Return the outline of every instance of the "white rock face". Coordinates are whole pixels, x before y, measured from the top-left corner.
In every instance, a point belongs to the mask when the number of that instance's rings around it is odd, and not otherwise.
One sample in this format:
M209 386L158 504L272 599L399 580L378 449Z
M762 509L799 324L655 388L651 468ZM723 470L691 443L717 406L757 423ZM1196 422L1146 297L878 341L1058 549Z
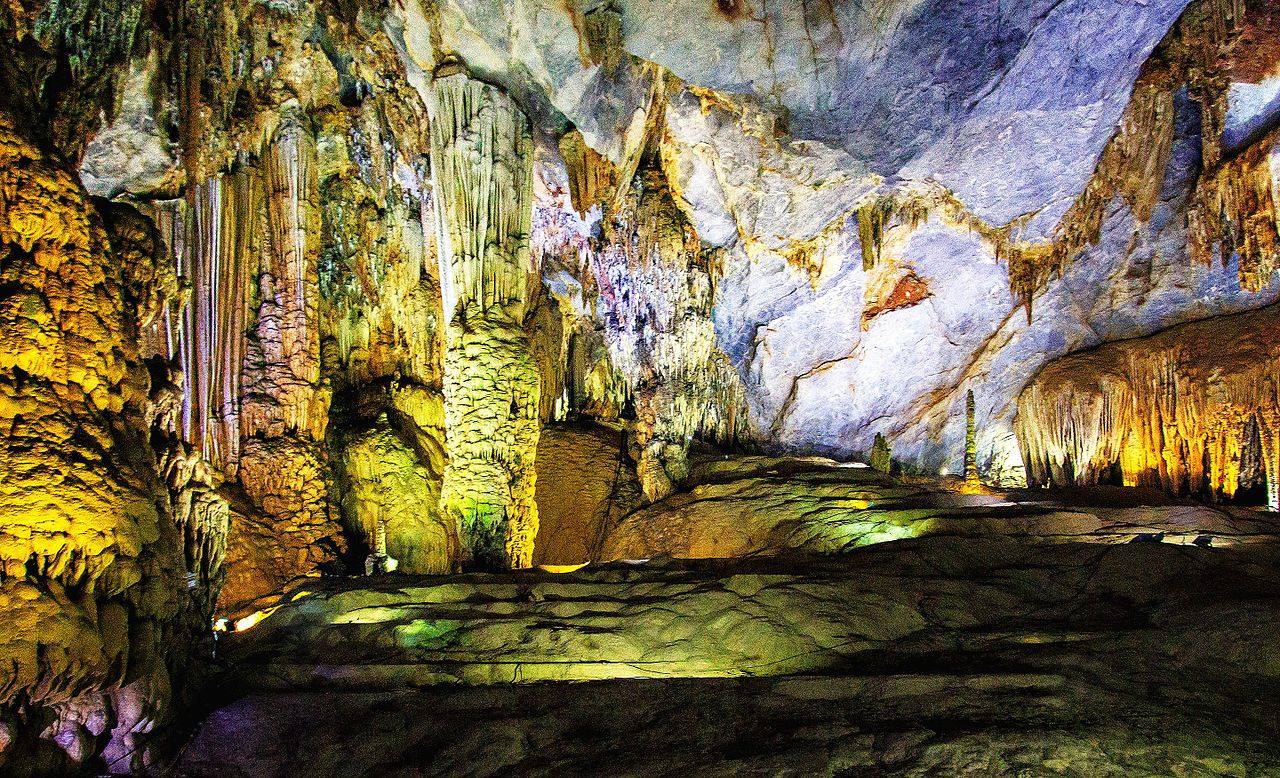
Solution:
M1126 103L1138 70L1189 0L1075 0L1006 4L988 0L840 0L823 3L766 3L762 0L628 0L611 4L619 16L622 47L640 60L656 63L688 83L757 103L786 119L792 139L814 142L788 151L794 166L826 166L837 148L849 155L830 172L856 177L868 170L886 178L937 181L957 192L970 208L988 222L1002 225L1024 214L1042 213L1034 228L1047 232L1079 194ZM449 0L439 3L439 39L473 68L526 100L554 110L578 126L591 146L616 161L634 136L633 118L647 106L648 78L629 62L616 69L592 63L587 17L606 13L589 4L544 0ZM425 72L435 63L422 0L402 0L396 16L403 20L406 55ZM795 227L783 234L811 237Z
M979 462L988 477L1014 485L1022 480L1022 465L1012 427L1017 393L1049 359L1109 341L1149 334L1183 322L1254 308L1280 299L1280 282L1256 294L1241 290L1235 266L1200 266L1188 257L1184 210L1199 156L1198 121L1192 104L1183 100L1179 133L1162 200L1148 224L1140 225L1121 201L1112 204L1099 245L1088 250L1034 298L1031 323L1009 297L1007 271L979 237L932 219L916 231L903 227L886 234L884 255L899 267L891 272L915 271L931 294L917 305L876 315L863 332L859 327L860 301L870 279L885 271L878 265L869 277L862 269L856 234L839 233L825 259L840 269L814 291L804 274L775 257L768 261L740 259L722 283L717 322L727 352L742 368L758 431L784 448L843 457L869 453L876 432L887 436L895 459L927 471L961 473L965 424L964 401L969 388L976 394Z
M845 457L866 455L877 432L887 436L897 460L925 471L960 472L966 392L975 391L980 465L993 479L1019 483L1022 468L1012 430L1016 394L1048 359L1109 340L1146 334L1184 321L1260 306L1280 296L1275 285L1256 295L1241 291L1233 268L1195 266L1186 253L1185 206L1200 158L1198 106L1183 98L1178 145L1161 202L1149 224L1138 224L1121 199L1112 204L1100 241L1035 296L1031 322L1011 296L1007 265L987 239L936 212L919 226L889 225L877 266L864 271L855 210L876 193L920 187L952 195L967 216L995 229L1019 219L1018 239L1046 238L1083 190L1118 123L1142 65L1187 5L1187 0L1073 0L1007 4L984 0L933 0L767 4L760 1L624 0L603 11L587 3L450 0L438 4L440 48L511 91L547 129L568 120L598 152L625 167L643 143L643 127L663 108L662 164L679 202L705 243L728 248L725 275L717 280L714 319L720 348L737 367L746 387L752 432L768 446ZM429 72L439 56L423 24L430 14L420 0L401 0L404 53L411 66ZM1270 102L1259 86L1234 98L1230 131L1244 132Z
M122 103L115 121L105 126L88 146L80 171L82 183L91 194L102 197L163 193L172 195L184 179L178 163L176 144L169 140L157 119L152 97L154 84L159 70L159 60L155 50L132 63L122 91Z

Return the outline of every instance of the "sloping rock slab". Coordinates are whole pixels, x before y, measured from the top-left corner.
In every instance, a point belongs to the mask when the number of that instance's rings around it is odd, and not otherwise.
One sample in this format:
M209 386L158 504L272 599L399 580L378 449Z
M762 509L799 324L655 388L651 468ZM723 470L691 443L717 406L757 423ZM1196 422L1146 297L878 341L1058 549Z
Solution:
M1081 641L1160 656L1159 671L1168 672L1186 655L1228 668L1237 656L1239 671L1269 676L1280 671L1280 548L1260 545L1236 552L1147 542L1117 546L1024 544L1007 540L939 537L864 548L839 560L760 560L732 563L678 563L590 568L570 574L529 573L330 581L294 593L253 628L230 636L228 654L254 688L391 688L461 682L470 684L676 677L762 676L863 667L885 652L1053 645ZM1249 651L1250 635L1271 625L1265 640Z
M1171 499L1151 490L1102 487L1063 494L1029 490L970 495L959 493L946 482L921 479L899 480L867 468L844 466L819 458L749 458L702 461L692 479L692 488L630 515L609 533L602 546L602 559L645 558L662 555L683 558L723 558L789 551L830 554L887 541L928 535L1001 536L1059 542L1122 543L1153 538L1172 543L1222 546L1280 540L1280 523L1276 516L1238 507L1218 507Z

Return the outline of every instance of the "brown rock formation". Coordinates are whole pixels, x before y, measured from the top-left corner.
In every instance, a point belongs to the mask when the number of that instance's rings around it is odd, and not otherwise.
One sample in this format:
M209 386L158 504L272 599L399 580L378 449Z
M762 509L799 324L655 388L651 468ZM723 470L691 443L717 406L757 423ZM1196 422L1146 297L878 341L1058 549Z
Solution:
M1280 392L1275 366L1279 351L1274 335L1280 325L1280 310L1273 306L1259 311L1183 325L1148 338L1118 342L1057 360L1046 367L1020 395L1017 428L1031 484L1088 484L1120 476L1125 484L1157 486L1176 493L1193 492L1232 497L1241 482L1242 464L1251 458L1263 462L1273 510L1280 508L1273 499L1278 475L1275 437L1280 426Z
M151 428L172 426L163 380L152 383L139 351L143 332L162 309L174 282L158 257L158 241L147 222L129 209L111 206L101 216L74 177L14 131L10 118L0 116L0 284L5 289L0 308L0 424L7 432L0 440L0 611L0 656L0 716L8 735L0 751L0 763L17 772L54 770L60 758L78 764L101 754L108 769L128 770L146 761L146 734L172 714L173 669L184 668L197 631L205 633L219 579L226 510L181 448L170 448L159 465L151 444Z

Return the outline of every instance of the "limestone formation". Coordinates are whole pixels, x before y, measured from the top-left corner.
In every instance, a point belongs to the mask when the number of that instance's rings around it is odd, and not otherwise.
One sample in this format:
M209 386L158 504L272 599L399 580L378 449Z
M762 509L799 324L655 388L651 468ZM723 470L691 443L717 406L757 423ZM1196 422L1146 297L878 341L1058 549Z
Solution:
M431 163L445 328L444 389L448 460L441 495L441 510L458 528L465 556L479 565L505 567L529 567L538 526L534 468L539 428L540 381L522 321L527 308L526 288L534 271L529 244L532 174L532 143L528 121L508 95L461 72L449 74L438 72L431 86Z
M0 774L162 772L198 720L220 705L180 772L689 772L1269 774L1277 769L1265 641L1280 490L1280 411L1275 338L1280 266L1280 10L1269 0L898 0L767 3L762 0L395 0L23 0L0 9ZM389 720L426 710L383 686L606 679L648 677L634 686L429 691L434 725L388 746ZM742 686L743 714L730 687L652 677L802 672L817 675ZM621 737L616 708L639 712L634 742ZM231 753L229 731L262 753Z
M170 306L153 337L163 356L180 364L184 377L180 433L224 479L238 482L250 503L234 514L231 556L235 562L224 593L224 604L244 603L298 577L316 572L343 545L339 530L330 516L326 485L327 471L323 449L331 393L320 373L319 259L316 150L309 131L296 121L282 126L261 163L214 176L190 190L185 200L160 201L150 208L172 252L177 273L192 286L187 304Z
M973 490L980 489L981 485L978 470L975 420L976 408L974 392L971 388L966 394L966 434L965 441L964 474L966 488Z
M1275 485L1278 475L1275 436L1280 417L1277 388L1275 332L1280 314L1274 306L1262 310L1184 325L1152 337L1108 345L1053 362L1040 373L1019 399L1018 431L1031 484L1084 484L1117 479L1125 484L1157 486L1176 493L1194 492L1230 498L1251 475L1241 470L1246 461L1260 462L1268 487L1268 505L1275 511Z
M869 463L872 468L883 473L890 473L892 469L892 460L890 447L883 435L878 434L873 442Z
M1260 546L1228 551L1137 542L1104 549L1081 544L1049 546L941 536L864 549L852 561L796 567L757 561L612 567L563 575L471 576L463 582L310 589L236 642L257 690L212 715L183 756L182 771L198 777L257 770L348 775L425 769L493 775L705 770L718 774L830 773L835 768L893 777L939 774L1224 775L1274 771L1273 702L1250 695L1254 678L1274 679L1275 664L1261 660L1277 629L1275 550ZM369 722L354 752L343 743L352 721ZM549 678L591 680L595 683L537 683ZM397 664L386 664L387 642L394 642Z
M623 378L635 410L634 441L639 478L646 497L652 501L670 494L687 473L686 454L694 435L729 444L737 439L744 423L739 379L718 349L711 312L718 265L718 253L704 250L696 233L680 213L660 172L649 170L634 182L611 219L609 244L594 259L611 365Z
M451 572L457 555L456 527L442 520L439 507L442 473L425 468L411 441L406 441L384 412L369 429L350 433L350 438L343 443L339 482L343 484L341 494L342 508L354 535L361 538L370 551L376 547L380 535L384 553L397 561L397 571L428 574Z
M172 719L175 690L208 627L220 580L227 511L186 451L169 449L158 462L151 431L173 425L163 383L154 386L141 357L142 333L163 310L173 286L150 224L125 206L95 206L73 175L16 132L9 116L0 119L0 234L5 250L1 274L6 292L0 305L0 417L7 432L0 444L0 562L0 651L6 659L0 675L0 710L8 735L0 754L0 766L15 772L51 772L101 756L108 769L128 772L150 759L146 734Z
M602 559L602 545L615 526L638 506L641 496L634 465L628 455L624 429L592 425L585 426L573 425L546 426L540 435L537 461L539 530L532 560L537 565L572 566Z
M846 554L863 547L926 536L1034 537L1040 542L1115 544L1153 539L1185 545L1231 546L1254 542L1269 543L1276 532L1271 522L1248 508L1208 506L1170 499L1157 489L1127 490L1103 488L1066 495L1047 495L1017 490L976 493L961 479L942 481L890 478L871 468L841 466L831 460L745 457L732 460L709 459L696 462L688 490L629 514L605 534L596 557L601 560L643 559L666 556L687 559Z

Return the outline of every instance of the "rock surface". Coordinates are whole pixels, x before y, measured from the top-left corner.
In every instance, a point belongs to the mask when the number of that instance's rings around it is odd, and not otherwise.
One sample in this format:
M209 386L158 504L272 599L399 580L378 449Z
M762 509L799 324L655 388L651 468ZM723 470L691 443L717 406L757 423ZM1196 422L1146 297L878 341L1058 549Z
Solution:
M682 558L728 558L793 551L829 555L891 540L932 535L1033 538L1046 542L1123 543L1155 537L1169 543L1226 546L1252 542L1273 542L1280 527L1275 516L1240 507L1210 507L1189 501L1175 502L1155 490L1092 489L1062 494L1019 490L964 495L964 483L891 478L869 468L841 466L831 461L759 458L705 460L696 467L688 490L626 516L603 540L598 560L641 559L659 556Z
M1279 771L1273 704L1257 692L1275 685L1276 553L1273 546L1220 550L1141 542L1119 546L1026 544L1007 540L938 537L876 546L827 564L762 563L602 569L566 575L477 576L404 586L323 587L304 593L237 639L235 650L277 692L251 685L249 695L214 712L185 752L177 775L282 775L321 771L334 775L564 773L664 774L696 766L713 774L790 771L833 775L849 769L904 776L981 770L999 773L1265 775ZM459 677L493 686L407 691L407 687ZM542 678L645 678L582 684L528 684ZM749 680L707 679L719 675L768 676Z
M622 431L600 426L558 425L544 428L540 436L537 459L539 530L535 543L533 561L535 565L576 565L599 559L600 543L614 524L639 504L640 494L634 468L626 454Z
M0 747L0 770L16 774L53 772L100 757L103 768L126 772L148 761L147 733L169 722L191 659L199 654L220 581L228 514L197 458L164 434L174 424L168 368L144 364L140 334L160 313L177 287L150 223L130 207L93 201L58 159L19 135L10 117L0 114L0 326L0 480L0 720L6 735Z
M769 3L759 0L401 0L388 4L294 0L27 0L0 6L0 310L0 598L0 770L140 769L152 754L147 738L191 693L214 604L239 617L302 581L316 585L260 623L261 658L297 651L294 680L514 679L503 656L519 657L523 679L610 677L638 664L662 672L740 673L776 660L783 669L830 672L872 625L898 645L897 621L946 601L944 641L964 642L962 598L986 621L1109 619L1144 591L1143 632L1069 646L1128 658L1160 677L1152 656L1174 656L1181 672L1231 685L1162 636L1233 650L1194 594L1162 578L1169 597L1187 596L1198 633L1152 603L1165 546L1121 551L1127 573L1098 599L1043 601L1010 585L1049 592L1079 569L1106 568L1078 545L1160 539L1183 545L1188 566L1211 563L1215 546L1270 545L1272 517L1110 489L1056 496L983 490L981 484L1122 480L1248 496L1265 481L1280 508L1272 349L1221 318L1280 300L1279 21L1267 0L890 0ZM1136 717L1102 733L1072 695L1061 719L1041 718L1030 741L978 735L1021 766L1032 747L1067 749L1063 770L1133 770L1154 741L1150 772L1216 770L1225 747L1150 738ZM358 593L318 578L400 560L412 572L446 572L462 561L505 567L663 555L770 555L772 568L612 569L554 578L378 579ZM826 557L901 537L948 570L974 552L1005 560L987 589L946 588L902 558L865 581ZM933 753L954 711L930 692L921 704L947 714L902 757L846 751L848 727L827 744L869 771L973 767L972 745ZM1198 343L1205 356L1170 355L1101 366L1084 356L1032 383L1045 363L1086 348L1151 334ZM767 453L862 458L877 444L875 462L898 480L832 464L761 459L690 466L688 452L709 443ZM1212 576L1247 618L1253 572L1224 561ZM546 468L535 465L543 425L596 419L621 427L616 438L553 428ZM428 614L404 631L395 587L403 584ZM1208 710L1248 717L1226 690L1208 689ZM1253 666L1237 680L1264 700L1274 679ZM1166 729L1207 733L1185 714L1158 712ZM660 716L671 694L661 686L635 693ZM380 665L407 641L422 662ZM928 481L970 462L965 485ZM1026 656L1000 653L1008 679L1025 669ZM536 772L518 749L493 763ZM1097 748L1060 734L1066 726L1097 734ZM1102 687L1148 700L1129 677ZM315 670L319 647L351 662ZM1097 691L1081 670L1063 688ZM712 732L683 742L720 749Z

